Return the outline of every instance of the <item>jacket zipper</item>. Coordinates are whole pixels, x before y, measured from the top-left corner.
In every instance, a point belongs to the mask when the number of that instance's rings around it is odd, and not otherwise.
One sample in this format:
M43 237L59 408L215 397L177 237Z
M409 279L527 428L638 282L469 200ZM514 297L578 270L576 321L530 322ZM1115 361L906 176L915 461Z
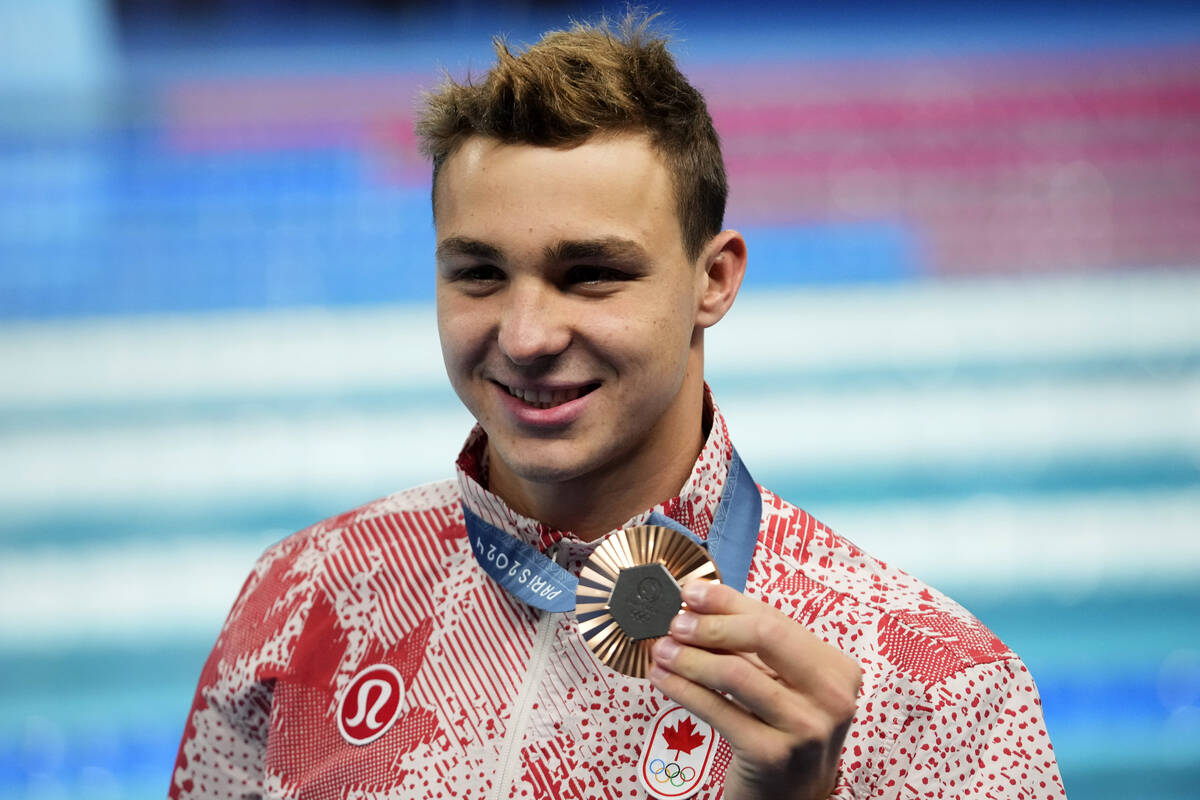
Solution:
M535 696L547 658L551 650L550 643L556 628L556 613L545 611L538 621L533 647L526 676L516 700L516 712L501 761L502 771L497 787L496 800L500 800L507 796L514 769L519 761L519 752L531 711L530 696Z

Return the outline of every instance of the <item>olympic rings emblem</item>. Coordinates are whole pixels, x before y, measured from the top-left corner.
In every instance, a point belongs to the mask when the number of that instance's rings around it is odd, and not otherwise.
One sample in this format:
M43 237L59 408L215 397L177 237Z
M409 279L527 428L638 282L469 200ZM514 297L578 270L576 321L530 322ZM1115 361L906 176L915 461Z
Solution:
M681 787L694 779L696 775L695 769L689 766L681 767L675 762L665 762L660 758L655 758L650 762L649 767L651 773L657 782L664 783L669 782L672 786Z

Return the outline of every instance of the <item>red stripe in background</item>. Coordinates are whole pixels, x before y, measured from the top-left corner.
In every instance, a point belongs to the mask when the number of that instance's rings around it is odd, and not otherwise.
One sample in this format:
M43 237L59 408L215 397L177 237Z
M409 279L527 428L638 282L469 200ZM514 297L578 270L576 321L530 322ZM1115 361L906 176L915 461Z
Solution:
M1200 48L1162 50L833 62L779 61L719 68L701 66L692 73L706 94L724 145L732 189L728 216L739 225L825 223L852 220L900 221L912 229L930 271L955 273L1080 267L1189 266L1200 264L1200 245L1193 221L1200 201ZM368 155L378 181L426 185L429 172L411 129L418 87L435 83L431 76L395 75L294 77L190 82L172 86L166 102L169 146L183 152L288 149L351 148ZM1006 224L1025 244L1003 254ZM1058 227L1055 235L1038 234L1039 222Z
M747 107L718 106L713 111L714 121L725 136L738 136L746 133L795 135L813 131L861 132L865 128L885 127L891 129L959 126L974 127L996 125L1008 126L1048 120L1078 120L1095 123L1111 117L1193 117L1200 112L1200 82L1200 77L1189 85L1170 86L1118 87L1108 90L1047 90L1043 85L1018 93L1008 88L1003 95L972 94L968 97L944 97L907 101L890 98L849 98L844 102L755 105Z

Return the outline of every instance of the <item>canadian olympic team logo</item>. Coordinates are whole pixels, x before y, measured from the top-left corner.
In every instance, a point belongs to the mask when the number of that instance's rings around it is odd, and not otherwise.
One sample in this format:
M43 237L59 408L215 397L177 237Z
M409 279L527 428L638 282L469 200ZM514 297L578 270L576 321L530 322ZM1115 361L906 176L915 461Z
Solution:
M399 717L404 698L404 684L399 672L392 666L385 664L376 664L360 670L346 687L339 702L336 714L339 731L344 739L353 745L365 745L377 739L389 730Z
M705 781L714 758L719 737L708 724L678 705L667 705L656 717L650 727L650 734L643 748L639 766L639 777L643 786L651 796L663 800L679 800L695 793Z

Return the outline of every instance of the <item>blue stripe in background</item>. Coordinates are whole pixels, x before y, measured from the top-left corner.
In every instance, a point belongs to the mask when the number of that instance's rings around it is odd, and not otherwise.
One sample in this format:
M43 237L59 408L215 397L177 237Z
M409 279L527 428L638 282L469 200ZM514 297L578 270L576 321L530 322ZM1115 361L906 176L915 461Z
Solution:
M8 236L0 240L0 263L40 265L38 270L17 269L0 272L0 318L48 318L76 316L432 301L431 258L434 243L427 188L374 187L356 194L355 154L309 152L288 159L229 157L213 163L186 161L143 165L134 176L106 177L98 187L92 174L24 201ZM754 265L747 275L746 287L911 279L919 271L913 232L894 222L854 222L743 229L753 248ZM108 164L123 157L117 152L93 152L87 157ZM64 231L60 223L66 214L76 218L76 229ZM305 199L279 203L280 195L302 195ZM55 158L59 155L26 155L24 159ZM22 186L10 186L10 197L21 193Z
M884 221L815 224L784 227L743 227L740 231L750 243L752 265L744 283L749 288L795 284L877 282L908 280L919 276L918 246L914 232L900 223Z

